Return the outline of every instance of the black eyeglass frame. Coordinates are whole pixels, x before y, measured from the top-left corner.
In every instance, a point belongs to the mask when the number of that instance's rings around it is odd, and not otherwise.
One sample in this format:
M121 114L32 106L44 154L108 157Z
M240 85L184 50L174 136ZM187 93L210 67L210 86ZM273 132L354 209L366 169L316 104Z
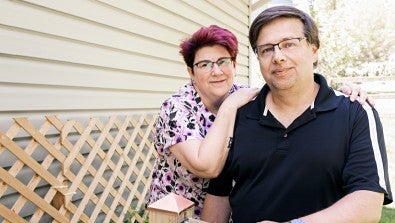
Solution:
M232 62L234 61L234 57L221 57L216 60L218 61L205 60L199 61L193 64L193 66L195 66L199 68L200 69L201 69L203 68L198 66L198 65L205 62L208 63L212 63L212 66L209 68L212 69L214 68L214 63L218 65L218 67L220 67L220 63L219 65L218 62L225 59L229 59L231 63Z
M294 38L288 38L281 41L275 44L266 44L260 45L255 47L254 52L259 58L258 49L258 48L266 46L271 46L272 51L274 52L275 48L276 45L281 52L282 48L281 49L280 44L286 41L297 39L300 42L305 39L307 40L307 38L305 37L296 37Z

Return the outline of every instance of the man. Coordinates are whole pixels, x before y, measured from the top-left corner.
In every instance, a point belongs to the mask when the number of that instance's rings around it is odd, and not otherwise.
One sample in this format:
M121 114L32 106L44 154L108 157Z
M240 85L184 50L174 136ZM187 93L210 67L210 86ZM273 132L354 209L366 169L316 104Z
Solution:
M329 88L323 76L314 73L314 69L317 64L319 44L318 29L309 15L293 7L287 6L279 6L264 10L253 22L250 29L250 42L259 60L260 68L266 84L256 99L243 107L238 111L233 144L230 150L224 169L219 177L211 181L206 198L202 219L209 222L227 222L231 210L233 222L289 222L293 223L348 222L379 222L383 203L387 204L393 202L388 177L387 159L382 128L377 111L369 106L351 102L343 95Z

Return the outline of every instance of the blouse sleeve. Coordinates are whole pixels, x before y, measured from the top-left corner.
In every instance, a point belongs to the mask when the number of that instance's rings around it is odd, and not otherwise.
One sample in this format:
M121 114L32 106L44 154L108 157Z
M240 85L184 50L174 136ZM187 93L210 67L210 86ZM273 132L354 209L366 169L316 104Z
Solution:
M164 152L168 152L168 148L180 142L192 139L203 139L203 135L202 130L197 119L197 114L196 110L190 106L188 102L181 102L174 100L168 100L162 105L156 125L156 135L154 139L157 149L159 153Z

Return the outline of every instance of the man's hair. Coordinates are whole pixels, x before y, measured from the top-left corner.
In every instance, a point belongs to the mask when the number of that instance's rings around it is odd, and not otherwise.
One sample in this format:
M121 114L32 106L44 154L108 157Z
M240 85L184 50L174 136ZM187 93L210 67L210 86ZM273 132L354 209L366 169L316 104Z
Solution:
M180 54L182 55L185 62L188 67L193 68L193 64L195 57L196 52L203 47L208 46L220 45L225 47L228 51L233 60L236 60L237 55L238 51L238 41L236 37L233 33L226 29L220 27L216 25L212 25L208 27L203 27L194 33L193 33L191 37L185 40L180 43Z
M277 6L266 9L259 14L254 20L251 25L249 32L249 40L252 48L255 52L258 37L261 29L274 20L278 18L294 18L299 19L303 23L304 29L304 36L309 43L314 45L318 48L320 47L320 43L318 29L313 19L306 13L294 7L290 6ZM317 61L314 65L315 66L317 65Z

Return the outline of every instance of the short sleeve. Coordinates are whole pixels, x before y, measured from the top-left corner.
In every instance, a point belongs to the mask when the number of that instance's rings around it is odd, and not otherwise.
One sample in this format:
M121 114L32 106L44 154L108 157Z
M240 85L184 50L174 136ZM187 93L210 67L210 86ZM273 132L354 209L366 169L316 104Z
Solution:
M208 187L206 192L213 195L218 196L229 196L232 189L232 183L233 181L230 175L228 175L226 165L220 175L216 178L211 179L209 183L209 187Z
M155 126L156 130L155 139L156 146L160 153L165 152L165 148L168 148L180 142L185 141L189 139L203 139L202 129L197 120L196 109L190 107L191 105L187 102L181 102L174 100L167 100L162 106L157 120Z
M346 166L344 168L343 175L343 179L345 183L344 188L348 193L358 190L368 190L385 193L384 205L392 202L392 195L388 177L388 170L386 152L382 126L377 113L374 109L368 108L367 110L365 106L365 111L361 110L357 111L354 123L350 142L351 142Z

